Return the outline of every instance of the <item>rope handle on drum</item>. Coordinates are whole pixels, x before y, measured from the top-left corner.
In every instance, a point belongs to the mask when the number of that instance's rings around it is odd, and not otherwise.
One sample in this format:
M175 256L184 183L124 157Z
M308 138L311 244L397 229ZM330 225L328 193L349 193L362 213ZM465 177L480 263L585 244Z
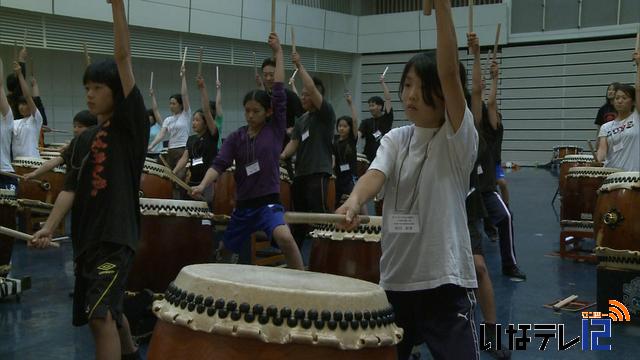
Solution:
M1 175L17 179L24 181L31 181L39 184L42 189L46 191L50 191L51 187L50 183L44 180L34 179L26 179L24 176L12 173L1 171L0 170L0 175Z
M319 213L288 212L285 212L284 216L285 220L288 224L305 224L328 223L338 223L346 221L346 215L337 214ZM382 218L378 216L358 215L361 224L371 224L378 225L382 223Z
M29 243L33 237L33 236L25 233L8 228L1 226L0 227L0 235L4 235L21 240L25 241L25 242ZM55 241L59 241L61 239L55 239L51 240L54 241L50 245L52 247L59 248L60 244L56 242Z

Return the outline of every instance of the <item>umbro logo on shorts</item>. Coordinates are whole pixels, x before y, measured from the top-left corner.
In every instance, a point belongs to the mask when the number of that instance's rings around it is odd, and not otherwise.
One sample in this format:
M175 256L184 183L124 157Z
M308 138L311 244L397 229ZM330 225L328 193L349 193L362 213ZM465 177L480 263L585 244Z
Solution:
M99 274L102 275L115 273L112 271L118 267L114 264L106 262L96 268L99 270Z

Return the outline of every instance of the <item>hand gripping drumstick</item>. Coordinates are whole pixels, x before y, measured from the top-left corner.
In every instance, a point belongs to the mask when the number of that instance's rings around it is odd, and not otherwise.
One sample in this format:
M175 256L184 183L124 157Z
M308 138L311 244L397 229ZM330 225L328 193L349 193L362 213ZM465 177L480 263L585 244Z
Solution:
M165 168L165 172L171 179L173 181L190 194L192 190L191 191L191 187L175 175L166 161L162 155L159 156L159 157Z
M593 156L595 161L597 162L598 160L596 153L592 144L591 140L587 140L588 145Z
M346 216L338 214L316 213L290 212L286 212L284 215L285 221L289 224L304 224L327 223L339 223L346 220ZM361 224L369 224L378 225L382 223L382 217L376 216L358 215Z
M0 234L4 235L21 240L25 241L25 242L29 243L33 237L34 236L24 233L8 228L1 226L0 227ZM56 242L52 242L51 241L50 246L51 247L59 248L60 244ZM54 241L56 240L51 240Z
M2 171L0 171L0 175L1 175L21 180L22 181L29 181L33 182L38 183L43 190L48 191L52 188L49 182L43 180L33 179L27 179L23 176L15 174Z

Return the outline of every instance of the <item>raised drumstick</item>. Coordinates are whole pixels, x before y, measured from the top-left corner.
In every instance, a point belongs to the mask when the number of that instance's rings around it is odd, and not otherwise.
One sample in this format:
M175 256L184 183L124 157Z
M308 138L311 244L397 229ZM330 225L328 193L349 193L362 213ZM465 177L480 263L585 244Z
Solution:
M294 81L296 75L298 71L297 67L294 72L289 81L289 85L291 85Z
M500 37L501 23L498 23L496 31L496 35L493 52L493 61L497 61L496 60L498 49L499 39Z
M387 72L389 68L389 66L386 66L385 69L382 74L381 77L382 78L384 79Z
M636 41L635 50L636 52L640 52L640 25L638 25L637 33L636 37Z
M272 0L271 13L271 33L275 33L276 31L276 0Z
M292 51L293 53L297 52L296 49L295 34L293 26L292 25L290 29L291 33L291 39Z
M427 16L430 16L433 8L432 0L423 0L423 14Z
M86 42L84 43L83 44L83 49L85 60L86 65L87 67L91 65L91 59L89 54L88 49Z
M468 31L469 33L473 32L473 8L474 2L473 0L469 0L469 4L468 21Z
M152 89L153 89L154 76L154 72L152 71L150 75L150 84L149 88Z
M198 67L197 74L199 77L202 76L202 72L203 54L203 47L200 47L199 52Z
M28 243L30 242L33 237L31 235L14 230L6 227L0 226L0 234L4 235L24 241ZM60 244L56 242L51 242L50 245L52 247L59 248ZM59 239L55 239L51 241L55 241Z
M173 181L179 186L185 190L189 193L191 193L191 187L175 175L167 162L161 154L159 157L165 168L165 172L171 179Z
M180 76L182 76L182 69L184 68L186 60L187 53L188 47L185 46L184 51L184 53L182 57L182 61L180 71Z

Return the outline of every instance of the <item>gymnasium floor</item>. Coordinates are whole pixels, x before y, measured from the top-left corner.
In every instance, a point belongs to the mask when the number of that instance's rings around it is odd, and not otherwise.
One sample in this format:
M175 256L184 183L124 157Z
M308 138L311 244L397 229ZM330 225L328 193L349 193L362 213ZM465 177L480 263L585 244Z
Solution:
M558 249L559 226L550 203L557 185L557 179L549 170L525 168L507 175L511 194L516 236L516 249L521 269L528 275L527 282L514 282L501 275L498 246L496 242L485 243L485 252L495 291L499 322L517 324L533 324L538 323L565 324L565 342L581 335L581 321L580 312L571 313L567 312L557 313L542 306L573 294L579 295L579 300L596 302L596 266L561 259L550 254ZM13 276L31 275L33 288L23 293L20 303L14 298L0 300L0 359L90 359L93 355L93 343L87 327L75 328L71 326L71 299L68 295L73 285L73 269L70 243L64 243L61 250L28 251L24 245L18 244L14 251ZM613 326L611 342L614 351L580 351L580 344L569 350L557 352L557 339L551 339L546 351L537 350L542 338L533 338L525 351L514 351L513 359L634 359L640 343L640 326ZM487 354L482 354L482 359L491 359ZM424 350L422 360L429 357ZM506 336L503 334L503 343L507 344Z

